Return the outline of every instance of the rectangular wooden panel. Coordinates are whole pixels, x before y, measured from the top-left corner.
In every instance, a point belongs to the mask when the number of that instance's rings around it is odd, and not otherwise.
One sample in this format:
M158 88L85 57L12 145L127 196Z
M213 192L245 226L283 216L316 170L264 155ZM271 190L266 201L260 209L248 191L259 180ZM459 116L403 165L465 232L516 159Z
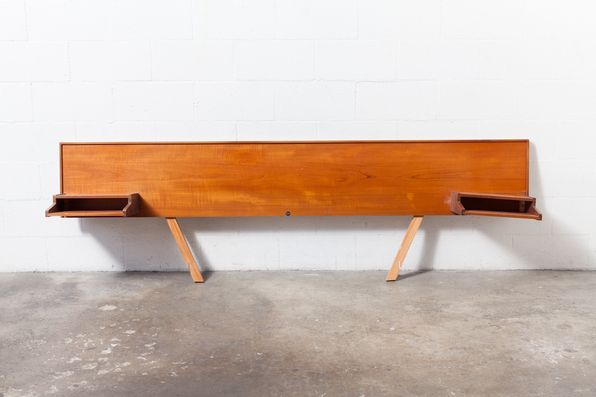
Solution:
M341 141L319 142L219 142L171 143L66 143L61 145L61 178L63 194L140 194L139 216L178 217L320 215L451 215L449 203L451 193L465 191L517 195L528 195L528 140L504 140L500 141Z

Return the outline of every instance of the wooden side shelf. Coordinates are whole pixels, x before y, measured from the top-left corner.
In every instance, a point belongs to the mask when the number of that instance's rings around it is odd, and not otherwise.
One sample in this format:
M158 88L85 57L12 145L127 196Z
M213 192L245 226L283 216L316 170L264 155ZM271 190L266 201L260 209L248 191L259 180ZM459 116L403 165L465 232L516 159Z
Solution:
M126 217L135 216L139 210L139 204L140 198L139 194L135 193L134 194L118 195L55 195L53 204L46 212L46 216L75 217Z
M493 194L471 193L454 192L451 197L450 206L452 212L458 215L469 215L492 216L530 219L541 220L542 216L535 207L536 198L526 196L505 195Z

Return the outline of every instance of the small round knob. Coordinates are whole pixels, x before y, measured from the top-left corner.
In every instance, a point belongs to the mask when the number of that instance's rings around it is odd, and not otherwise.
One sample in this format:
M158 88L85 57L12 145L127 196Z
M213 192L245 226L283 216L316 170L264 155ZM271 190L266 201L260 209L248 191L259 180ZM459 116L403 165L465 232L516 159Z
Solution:
M291 210L290 212L289 210L285 212L285 216L290 216L291 214Z

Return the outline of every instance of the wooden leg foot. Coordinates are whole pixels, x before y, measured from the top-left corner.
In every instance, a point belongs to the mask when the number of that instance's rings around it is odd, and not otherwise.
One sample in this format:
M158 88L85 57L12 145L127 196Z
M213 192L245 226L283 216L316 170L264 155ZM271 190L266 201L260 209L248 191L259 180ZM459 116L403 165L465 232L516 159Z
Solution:
M178 223L176 218L166 218L167 223L173 236L184 259L189 269L192 278L195 283L203 283L204 281L199 269L198 265L185 237Z
M422 222L423 218L422 216L414 216L409 225L405 235L398 252L388 273L385 281L394 281L398 278L400 269L404 261L408 251L417 232Z

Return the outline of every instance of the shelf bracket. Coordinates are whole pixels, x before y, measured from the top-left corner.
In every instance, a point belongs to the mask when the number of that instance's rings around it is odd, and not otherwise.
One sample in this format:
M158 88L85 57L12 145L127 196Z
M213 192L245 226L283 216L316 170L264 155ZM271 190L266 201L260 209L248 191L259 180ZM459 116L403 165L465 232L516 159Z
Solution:
M195 283L203 283L204 281L203 277L200 271L196 260L180 227L178 223L177 218L166 218L167 223L181 253L189 269L192 278Z
M423 220L423 216L414 216L411 221L408 227L399 249L391 267L386 277L386 281L394 281L398 278L400 269L403 263L414 238Z

